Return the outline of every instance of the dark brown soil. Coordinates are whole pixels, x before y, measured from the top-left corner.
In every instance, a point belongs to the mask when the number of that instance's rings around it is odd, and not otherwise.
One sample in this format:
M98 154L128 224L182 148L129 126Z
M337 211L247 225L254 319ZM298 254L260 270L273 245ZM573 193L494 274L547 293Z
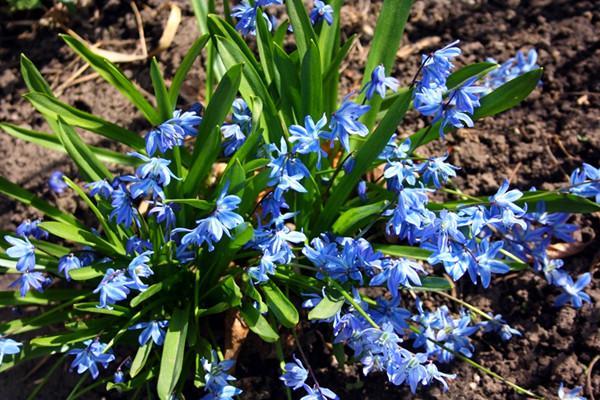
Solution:
M475 195L493 193L504 176L523 189L556 187L567 183L567 174L582 162L598 165L600 158L600 80L600 9L596 1L542 0L523 1L445 0L416 0L395 75L407 83L417 67L419 52L461 38L464 64L492 57L502 61L521 49L538 48L540 65L545 69L542 86L519 107L492 119L478 122L474 129L462 130L450 136L445 146L451 153L452 162L462 168L456 185ZM569 387L580 385L586 387L586 396L600 398L600 363L590 372L587 367L600 350L600 254L598 248L600 233L600 215L577 219L585 228L584 239L596 238L583 252L567 259L565 268L575 274L592 271L594 278L588 292L595 302L577 311L570 308L556 309L551 306L555 293L541 278L531 273L501 277L485 292L467 285L459 291L466 300L487 311L500 313L524 335L505 344L485 337L477 340L475 360L506 378L547 397L554 398L561 380ZM81 65L56 36L58 30L31 24L38 14L20 14L15 18L0 16L0 120L25 125L44 132L49 128L21 96L26 91L18 72L19 52L27 54L57 88ZM306 325L301 338L322 385L332 388L344 399L391 399L412 397L407 390L390 387L382 376L362 377L356 367L335 368L326 342L330 332ZM74 212L79 205L68 197L52 198L45 184L52 169L75 173L65 157L0 134L0 174ZM126 2L112 0L94 2L64 22L91 42L117 40L105 46L119 51L133 50L137 32L134 16ZM236 373L249 399L285 398L277 374L277 362L272 349L252 337L243 347ZM61 100L143 133L147 128L119 93L98 79L66 88ZM343 88L350 90L358 85L380 3L363 0L349 3L342 9L346 34L359 33L360 41L345 66ZM489 399L521 398L508 387L461 363L455 363L450 371L459 375L445 395L437 387L419 393L416 398ZM182 0L183 21L173 46L159 57L168 77L198 32L188 5ZM41 378L48 369L48 363L23 380L32 366L4 374L0 382L0 398L24 399L34 381ZM158 0L139 4L150 49L158 40L167 11L157 10ZM34 211L0 198L0 230L10 230ZM38 398L63 398L75 381L64 369L56 373L53 388ZM121 67L144 88L150 87L145 63L130 63ZM185 102L196 101L203 74L196 68L187 84ZM405 134L424 123L416 118L410 118Z

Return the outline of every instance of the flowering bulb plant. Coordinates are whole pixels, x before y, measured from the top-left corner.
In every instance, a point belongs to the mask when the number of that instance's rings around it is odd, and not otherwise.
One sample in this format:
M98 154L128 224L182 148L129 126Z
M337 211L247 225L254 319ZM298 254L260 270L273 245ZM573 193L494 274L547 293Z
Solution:
M198 2L194 2L204 34L195 42L170 80L164 78L155 59L149 65L155 100L153 105L118 68L73 37L62 36L67 45L135 105L148 122L148 130L142 135L61 102L29 59L22 57L22 73L30 92L25 96L46 119L53 133L39 132L4 123L0 125L8 134L69 155L80 173L75 178L53 173L53 186L78 195L95 221L91 226L1 177L0 192L43 212L44 220L26 221L4 237L0 259L3 274L14 275L17 292L0 292L2 306L37 306L37 313L0 324L0 372L26 360L62 354L82 379L96 380L89 386L77 385L69 398L80 398L97 385L138 395L151 381L160 399L180 398L187 392L208 399L229 399L241 393L231 372L235 360L224 359L222 347L231 320L237 320L265 341L277 344L282 360L281 382L309 399L335 399L336 393L319 385L301 347L285 360L279 340L283 332L295 334L301 318L330 325L339 360L360 363L365 374L383 373L393 385L408 385L411 391L436 383L445 388L454 375L442 371L457 357L501 380L506 380L470 359L476 350L472 338L480 330L506 340L521 334L499 315L489 315L447 293L459 279L488 288L495 275L532 268L558 288L557 305L577 307L591 300L585 291L591 275L572 277L560 260L550 258L546 250L554 240L571 241L577 227L568 222L570 214L599 211L600 171L588 164L573 173L571 186L557 191L520 191L501 181L497 192L488 197L470 197L450 184L461 169L447 162L447 153L427 158L420 154L421 146L517 105L539 84L542 73L533 50L499 64L490 60L455 69L461 50L457 41L423 56L419 68L409 81L390 76L411 1L386 0L379 18L360 91L338 95L339 69L355 38L340 43L340 0L318 1L307 11L300 0L244 1L223 18L210 13ZM208 48L206 105L178 105L180 87L203 48ZM103 136L130 149L126 154L85 144L75 127ZM466 307L456 311L444 305L430 310L418 297L431 290ZM407 112L423 115L428 125L413 134L399 127ZM277 23L265 7L286 6L288 19ZM537 398L536 394L508 382L515 390ZM292 37L294 46L283 45L287 35ZM352 359L344 360L344 345ZM406 293L417 293L414 302Z

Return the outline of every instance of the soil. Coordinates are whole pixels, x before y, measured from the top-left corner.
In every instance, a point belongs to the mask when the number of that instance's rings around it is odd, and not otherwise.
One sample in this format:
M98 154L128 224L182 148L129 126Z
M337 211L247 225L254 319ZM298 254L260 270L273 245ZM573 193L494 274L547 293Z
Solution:
M475 129L461 130L449 136L446 143L435 145L432 151L450 151L451 161L462 168L455 184L473 195L494 193L502 178L509 177L518 188L555 188L566 184L569 172L584 161L596 165L600 162L600 36L600 10L596 1L542 0L521 1L449 0L416 0L394 74L406 84L415 72L420 53L456 39L461 39L461 65L492 57L502 62L520 49L538 48L540 65L544 67L543 84L520 106L494 118L477 122ZM594 302L577 311L567 307L558 310L551 305L556 292L534 273L510 274L497 279L486 292L466 284L458 290L464 299L485 310L500 314L524 335L505 344L487 337L477 337L475 360L508 379L549 398L554 398L561 381L568 387L584 386L586 396L600 398L600 363L590 372L588 367L600 350L600 242L600 215L576 217L582 228L581 239L592 242L582 251L566 259L564 267L573 274L591 271L594 277L588 291ZM22 96L26 91L19 74L19 53L25 53L57 89L81 64L57 36L60 27L38 23L40 12L0 16L0 120L46 132L49 128ZM321 384L335 391L344 399L440 398L463 399L503 399L522 398L509 387L458 361L447 371L458 375L446 394L435 386L414 396L404 388L391 387L382 376L362 377L357 367L336 368L327 343L331 333L319 326L307 325L302 327L301 340ZM81 206L70 197L50 194L46 182L52 170L58 169L72 177L76 171L62 154L51 152L0 134L0 174L72 212L81 213ZM112 50L134 51L138 32L129 3L111 0L90 2L73 14L58 13L56 18L91 42L103 41ZM122 96L98 78L66 88L60 97L63 101L141 133L148 128ZM242 348L236 373L248 399L279 399L285 396L277 376L278 364L272 349L251 335ZM381 2L361 0L346 3L342 11L345 36L358 32L360 39L344 65L342 90L357 89ZM171 75L198 32L190 7L182 0L178 2L184 13L175 43L158 58L167 76ZM1 375L0 398L23 399L50 366L47 362L34 371L31 364ZM168 12L156 1L138 2L150 50L156 45ZM13 230L23 218L36 216L34 211L3 198L0 202L0 230ZM56 374L51 387L37 398L62 399L77 380L64 365ZM141 62L122 65L123 70L146 90L151 90L147 65ZM196 67L185 86L183 104L198 100L204 73ZM423 121L412 115L404 126L406 135L423 125ZM110 145L87 133L83 136L91 142ZM439 305L443 299L429 298Z

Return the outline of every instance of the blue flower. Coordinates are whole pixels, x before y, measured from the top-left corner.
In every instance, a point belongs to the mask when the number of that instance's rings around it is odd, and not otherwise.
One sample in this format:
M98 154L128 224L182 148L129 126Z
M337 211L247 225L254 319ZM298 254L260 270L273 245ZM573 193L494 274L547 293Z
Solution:
M26 237L31 236L37 239L48 239L49 233L39 228L39 223L42 223L41 219L32 220L27 219L21 223L16 229L16 234L20 236Z
M420 84L430 87L437 85L445 85L446 79L454 67L451 60L461 54L460 48L454 46L460 42L457 40L434 52L429 55L422 55L423 76Z
M427 87L423 87L416 91L414 97L414 103L415 109L425 116L434 116L437 121L443 110L443 94L446 89L445 87L435 87L431 88Z
M166 334L165 330L168 326L169 322L166 320L161 321L153 321L138 323L128 328L130 330L136 330L143 329L138 338L138 341L141 346L145 345L151 338L155 344L159 346L162 346Z
M571 175L571 186L569 189L570 192L578 195L584 197L594 198L595 202L600 203L600 168L596 168L589 164L584 163L582 168L577 168Z
M277 201L281 200L283 194L289 190L293 190L304 194L306 190L300 182L305 177L310 176L310 173L302 161L288 153L288 148L285 140L282 136L279 149L275 144L268 145L269 156L271 160L267 166L270 168L270 179L268 183L271 186L276 186L274 196ZM275 151L276 157L269 153Z
M100 364L103 368L107 368L110 362L114 361L115 357L111 350L105 351L107 345L96 340L89 339L82 343L87 347L83 348L73 349L66 354L75 355L75 359L71 363L71 369L77 368L77 373L80 374L89 371L93 379L97 379L99 375L99 369L97 364Z
M236 29L243 35L256 35L256 19L259 12L261 13L267 24L268 31L271 31L273 27L274 23L268 15L262 11L259 7L274 4L282 4L280 0L260 0L253 5L247 0L243 0L237 6L233 7L231 15L239 20L236 25Z
M539 67L537 64L538 55L535 49L530 49L526 56L522 51L518 51L515 57L510 58L504 62L497 68L489 72L484 83L486 87L492 90L513 79L523 74ZM496 62L492 58L487 61Z
M119 384L124 382L124 375L123 373L120 369L116 371L114 375L113 381L115 384Z
M146 150L149 155L153 155L158 150L161 154L177 146L182 146L185 136L195 136L197 133L197 128L203 119L193 110L183 112L180 110L174 110L172 118L164 122L149 132L145 137L146 143Z
M373 277L370 282L370 286L378 286L386 282L388 289L392 295L394 297L398 295L398 290L403 287L421 286L422 285L419 274L426 274L422 266L416 262L411 260L401 258L399 259L389 259L382 267L382 271Z
M310 13L310 19L312 24L314 25L320 21L324 19L328 25L333 25L333 15L334 11L331 5L327 4L320 0L315 0L313 8Z
M155 206L149 211L149 215L155 214L157 222L163 224L165 228L165 235L167 236L170 231L176 224L176 217L175 212L178 208L177 204L171 203L164 203L154 202Z
M35 267L35 248L26 236L21 239L5 235L4 240L12 245L6 251L6 253L9 257L17 259L16 268L19 272L33 271Z
M326 400L328 399L339 400L339 398L334 392L327 388L316 385L313 387L307 386L309 385L304 384L303 387L307 393L299 400Z
M581 387L576 387L572 389L567 389L564 387L562 381L561 383L558 392L558 396L560 400L586 400L586 397L582 396L578 394L584 389Z
M64 192L68 187L68 186L63 179L64 175L62 172L58 171L53 171L50 176L48 183L51 191L56 192L54 193L60 194Z
M509 181L505 179L495 195L489 197L490 205L498 207L502 209L509 209L517 215L522 215L526 212L524 209L513 203L522 197L523 193L517 189L513 189L508 192L509 185Z
M371 100L376 92L378 93L382 99L385 97L386 92L388 88L393 92L397 92L399 85L398 79L391 77L385 77L385 67L382 65L378 65L373 71L371 76L371 80L365 85L364 89L366 92L365 97L366 95L367 100Z
M522 336L521 332L509 326L500 314L494 316L492 320L485 321L481 324L485 333L497 332L503 341L507 341L511 339L513 335L516 336Z
M284 373L279 379L283 381L284 385L295 390L303 386L308 376L308 372L307 371L300 360L293 355L294 362L286 363L284 367Z
M440 136L443 140L444 136L444 129L449 125L456 128L471 127L475 126L471 117L467 113L459 111L457 108L449 108L442 112L440 129L439 130Z
M134 206L132 196L124 185L121 185L111 193L111 199L112 197L111 205L113 209L109 217L111 219L115 219L118 224L122 225L126 228L130 228L134 221L138 227L140 224L139 215L137 210Z
M115 270L112 268L108 268L105 275L93 293L100 293L99 303L98 308L112 309L111 305L112 305L119 301L126 299L130 292L129 287L133 282L128 279L123 270Z
M128 273L132 280L129 285L130 288L142 291L146 290L148 287L148 285L142 282L140 278L146 278L154 274L153 270L152 270L148 264L150 261L149 255L153 253L152 251L145 251L139 255L134 258L129 264L128 269Z
M367 127L363 123L359 121L360 117L370 110L370 106L357 104L349 100L349 95L344 98L344 99L339 109L335 111L332 115L329 127L332 131L330 137L333 146L333 141L337 138L340 142L343 148L348 152L350 151L350 144L349 139L350 135L358 135L362 137L368 135L369 131Z
M164 199L165 197L163 190L164 187L168 186L172 178L180 180L176 177L168 167L171 162L170 160L154 157L150 158L135 152L130 152L129 155L136 157L144 161L144 163L136 169L136 177L139 179L132 179L133 183L130 189L133 198L153 194L154 198L159 197Z
M425 162L419 165L418 170L422 177L424 183L433 183L436 188L440 188L444 184L451 178L456 176L456 172L459 168L445 162L448 156L447 154L439 157L431 157Z
M325 114L323 114L322 118L315 124L311 116L305 116L305 126L295 125L290 126L289 129L290 134L289 141L294 143L293 151L302 154L317 153L317 168L320 168L322 156L327 156L327 154L321 147L320 140L328 137L323 129L327 123L327 119Z
M126 251L128 255L132 255L140 254L147 250L152 250L153 248L152 243L146 240L142 239L135 235L133 235L127 240L126 245Z
M216 202L216 209L209 217L196 221L198 225L193 230L182 228L178 228L172 231L172 233L187 232L181 240L181 244L186 248L190 243L200 247L206 241L209 251L213 251L214 247L213 242L219 242L224 234L231 238L230 231L244 222L243 217L234 212L238 207L241 200L237 195L227 195L225 191L229 188L225 187Z
M235 124L224 124L221 129L224 139L223 143L224 149L224 155L228 157L235 153L238 149L242 146L246 139L246 135L242 131L239 125Z
M574 308L580 308L584 302L591 302L591 299L589 295L583 291L587 285L591 282L591 273L584 273L578 277L577 281L573 282L571 276L565 274L563 279L559 280L556 284L561 287L564 293L558 296L555 301L555 306L561 307L569 301Z
M58 268L59 272L64 273L65 277L66 277L67 281L70 281L70 270L81 268L81 261L74 254L70 254L64 256L60 258L58 264Z
M9 338L4 338L0 337L0 366L2 363L5 355L11 355L18 354L21 350L22 343L21 343Z
M232 400L234 395L235 396L243 392L241 390L231 385L228 383L236 379L227 373L233 366L236 361L230 360L225 360L220 362L217 353L213 350L211 353L211 359L202 358L201 361L205 374L205 390L209 393L200 400Z
M106 179L98 181L92 182L85 185L90 191L90 195L93 196L99 195L101 198L108 199L111 195L113 188Z
M477 282L477 277L480 276L483 287L486 288L489 286L491 279L491 273L503 274L509 272L510 268L504 263L496 259L497 255L503 247L503 241L498 241L490 244L489 237L479 242L477 256L475 257L471 256L468 270L470 278L475 285Z
M480 86L476 86L475 83L478 79L478 77L474 77L469 79L451 92L448 96L452 99L451 104L455 105L458 111L473 114L474 110L480 106L479 98L486 90L486 88Z

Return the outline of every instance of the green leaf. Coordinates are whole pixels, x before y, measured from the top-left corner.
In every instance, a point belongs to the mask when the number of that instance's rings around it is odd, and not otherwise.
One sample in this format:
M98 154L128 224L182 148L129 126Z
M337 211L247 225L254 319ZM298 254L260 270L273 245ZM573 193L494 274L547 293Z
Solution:
M198 199L169 199L164 201L167 203L173 203L184 204L189 205L195 208L206 211L213 209L215 207L215 203L204 200Z
M271 281L269 281L260 286L265 296L265 300L269 307L269 309L281 324L288 328L293 328L298 324L299 316L297 309L284 293Z
M74 269L69 272L71 279L75 281L82 281L89 280L104 276L106 271L108 267L106 266L87 266L78 269Z
M182 86L188 73L192 67L194 62L198 57L208 41L209 37L208 33L204 35L197 39L196 39L182 60L172 80L169 90L169 96L170 104L175 105L177 104L177 100Z
M265 73L267 83L273 82L276 78L276 72L272 61L274 58L273 52L274 52L271 32L268 29L266 20L263 18L256 18L256 36L259 53L259 60Z
M377 20L375 27L375 32L368 56L363 77L362 88L370 81L373 70L379 65L383 65L387 74L389 74L396 57L396 53L399 47L412 4L412 0L384 0L382 9ZM382 100L379 96L375 96L369 103L371 107L369 111L362 119L368 127L372 127L377 116ZM365 96L364 91L359 98L360 102Z
M417 247L401 245L393 245L375 244L374 249L383 253L383 254L397 257L410 258L420 260L427 260L432 253L431 251Z
M119 249L119 254L124 255L126 254L125 248L123 246L122 242L117 234L109 224L104 215L91 200L87 195L80 187L67 177L64 177L64 180L68 186L78 194L81 199L85 202L96 217L100 223L103 229L109 240L114 246L115 248Z
M309 312L308 317L309 320L322 320L330 318L337 314L344 304L344 300L342 296L338 299L332 298L328 295L327 295Z
M54 120L61 118L68 124L93 132L120 143L122 143L136 150L143 150L145 145L144 139L137 134L105 120L92 114L77 109L60 101L52 96L41 93L29 93L23 96L41 113Z
M130 369L129 374L133 379L143 369L147 361L152 349L152 340L149 340L144 346L139 347L133 360Z
M73 226L78 226L83 227L76 218L71 215L65 213L54 207L45 201L39 198L32 193L11 182L5 178L0 176L0 193L29 206L36 208L47 216L59 222Z
M113 176L104 165L98 160L94 154L81 139L72 127L67 124L59 117L58 122L58 135L63 145L82 174L88 181L96 181L104 179L112 182Z
M94 328L90 330L84 330L76 332L70 333L64 333L52 336L38 337L31 339L29 343L31 346L48 347L59 347L65 345L69 345L79 343L92 338L96 337L98 333Z
M311 42L302 62L301 77L301 92L303 108L303 115L311 115L315 121L320 118L323 110L323 84L321 72L321 64L319 50L315 42Z
M30 59L29 59L22 53L20 62L21 66L21 74L29 90L46 94L50 96L54 96L52 92L49 85L35 66Z
M82 228L59 222L42 222L38 226L53 235L72 242L93 247L104 253L114 255L115 252L120 254L121 250L98 236Z
M55 135L37 131L30 130L22 127L6 123L0 123L0 128L13 137L32 143L51 150L66 153L67 151L63 146L59 138ZM110 150L101 147L89 146L92 152L96 154L99 160L108 163L118 164L134 166L139 164L139 160L133 157Z
M18 291L0 291L0 303L1 307L8 306L29 304L40 305L48 305L62 300L66 300L79 295L83 292L72 289L52 289L44 292L43 293L30 291L23 298Z
M430 276L422 277L421 279L422 286L415 287L410 288L414 290L429 291L447 291L452 290L453 286L450 281L442 277Z
M352 208L342 213L333 225L333 232L342 236L347 236L356 231L364 227L375 218L379 217L384 209L386 208L389 202L385 200L370 204Z
M514 107L527 97L538 85L542 75L543 69L537 69L528 72L504 84L489 94L483 97L480 102L481 106L475 110L473 117L476 120L488 116L495 115Z
M452 89L458 86L470 78L477 75L485 75L490 71L498 67L498 63L488 62L480 62L478 63L470 64L460 69L453 73L449 75L446 82L446 86L448 89Z
M103 308L99 308L97 302L88 302L84 303L78 303L73 305L74 310L95 314L109 315L111 316L122 317L126 316L130 314L130 310L125 307L117 305L112 305L113 309Z
M185 349L185 344L188 327L189 313L189 305L185 308L176 308L173 313L169 323L163 346L159 375L157 385L157 391L158 395L161 400L168 400L176 385L182 371Z
M158 112L162 121L166 121L172 117L173 110L168 91L161 72L160 71L156 57L153 57L151 61L150 70L150 74L155 96L157 105Z
M119 69L119 68L109 61L97 55L83 43L72 37L67 35L60 35L70 48L74 50L79 56L89 63L91 67L132 102L152 125L159 125L162 121L151 105L134 85Z
M279 336L275 330L271 326L267 320L261 315L259 311L254 308L251 304L247 303L242 308L240 311L242 317L252 332L256 333L259 337L265 341L265 342L272 343L278 340Z
M303 3L302 0L287 0L286 3L288 14L293 30L294 35L300 58L303 58L310 47L311 42L317 42L317 38Z
M337 216L339 210L350 194L356 187L364 172L369 170L371 164L383 150L407 111L412 97L412 90L405 90L400 97L396 100L375 131L368 136L366 141L356 150L355 163L353 170L348 174L343 176L337 185L334 186L330 198L326 201L325 206L317 221L313 221L317 228L312 233L318 233L327 231Z
M225 75L221 80L204 114L204 117L200 125L198 134L194 150L194 161L184 182L183 187L184 193L187 195L197 194L202 187L203 181L210 170L220 151L220 137L221 133L218 127L225 119L230 110L239 88L241 79L242 65L235 65L227 71Z

